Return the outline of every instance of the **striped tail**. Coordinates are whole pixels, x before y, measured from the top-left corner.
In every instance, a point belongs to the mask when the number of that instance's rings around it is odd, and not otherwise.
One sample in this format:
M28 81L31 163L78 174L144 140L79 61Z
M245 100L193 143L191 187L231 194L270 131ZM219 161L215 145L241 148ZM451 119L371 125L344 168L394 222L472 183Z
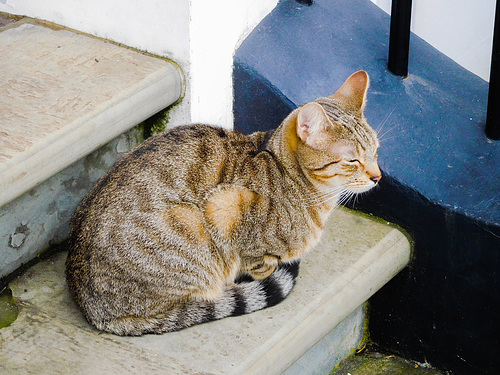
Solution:
M152 317L128 317L106 320L98 322L93 322L96 328L120 335L131 335L135 336L150 333L162 333L176 331L195 325L232 316L238 316L276 305L285 299L294 287L298 273L300 261L280 264L274 273L264 280L257 281L248 276L240 277L235 284L227 287L221 297L217 300L212 302L202 301L191 301L166 313Z

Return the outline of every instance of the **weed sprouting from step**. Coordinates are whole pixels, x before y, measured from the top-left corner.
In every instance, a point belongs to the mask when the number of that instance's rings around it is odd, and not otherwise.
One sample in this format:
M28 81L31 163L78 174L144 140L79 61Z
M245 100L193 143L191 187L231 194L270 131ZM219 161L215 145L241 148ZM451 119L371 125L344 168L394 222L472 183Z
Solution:
M15 302L12 296L12 291L6 286L0 293L0 329L8 326L14 322L17 318L19 311L18 307Z

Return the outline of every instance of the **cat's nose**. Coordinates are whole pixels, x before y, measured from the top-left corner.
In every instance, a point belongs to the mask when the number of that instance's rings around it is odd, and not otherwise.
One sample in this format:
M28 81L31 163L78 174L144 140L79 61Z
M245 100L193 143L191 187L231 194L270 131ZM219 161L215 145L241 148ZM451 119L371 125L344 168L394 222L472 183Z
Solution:
M380 175L376 175L378 176L373 176L369 178L374 182L377 183L381 180L382 176Z

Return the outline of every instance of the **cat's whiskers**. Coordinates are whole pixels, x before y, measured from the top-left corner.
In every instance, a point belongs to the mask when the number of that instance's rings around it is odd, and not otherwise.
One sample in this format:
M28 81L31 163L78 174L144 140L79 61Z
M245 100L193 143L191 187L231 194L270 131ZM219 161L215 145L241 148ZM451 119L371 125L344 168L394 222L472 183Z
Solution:
M344 205L357 195L355 192L348 190L346 190L346 193L341 196L338 202L337 206Z
M336 200L336 206L341 205L348 203L352 198L356 199L359 194L356 190L367 187L366 186L365 182L360 181L350 182L347 186L337 186L333 188L329 189L325 191L319 191L311 194L307 197L301 199L307 207L315 206L319 206L324 204L334 199Z
M332 188L325 191L321 191L312 193L307 197L301 199L307 207L318 206L325 204L333 199L337 199L345 193L346 189L344 186L338 186L333 188Z
M397 107L394 107L391 112L388 113L382 121L380 125L377 127L376 132L379 133L383 130L383 128L387 122L388 120L392 115L396 108Z
M330 188L326 190L318 190L314 192L308 192L306 196L301 198L302 201L305 201L322 197L331 193L336 189L338 189L338 187L333 187L335 188Z
M390 128L383 133L379 135L378 136L379 141L382 142L387 141L387 140L395 137L395 136L387 138L384 137L400 125L398 124L396 124L396 125Z
M336 194L326 195L322 197L319 197L314 200L305 201L304 204L305 207L309 207L320 206L334 199L336 200L339 198L340 194L338 193Z
M326 195L329 195L333 193L334 192L341 192L345 190L345 186L334 186L336 187L332 187L326 190L323 190L317 191L313 193L309 193L309 195L306 199L322 197Z
M361 195L370 194L378 188L378 184L376 184L370 189L366 191L358 192L353 191L358 188L362 188L366 186L363 182L361 182L357 181L349 184L347 189L349 193L348 196L343 197L339 200L339 204L345 205L351 201L352 202L351 206L356 206L357 203Z
M394 136L383 138L385 139L380 140L380 141L385 143L386 142L389 140L397 138L397 135L394 135Z

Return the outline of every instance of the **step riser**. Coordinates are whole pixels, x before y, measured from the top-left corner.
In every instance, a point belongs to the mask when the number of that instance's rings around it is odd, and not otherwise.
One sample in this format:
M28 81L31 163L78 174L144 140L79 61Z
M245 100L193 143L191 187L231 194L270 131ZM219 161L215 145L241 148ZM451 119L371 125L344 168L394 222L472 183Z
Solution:
M332 330L320 341L304 354L283 373L283 375L326 375L345 358L353 353L355 349L361 345L364 335L365 309L364 305L359 307Z
M142 127L138 126L116 138L88 156L83 158L6 205L0 207L0 246L2 253L0 260L0 278L4 277L13 272L24 263L28 262L45 250L51 245L61 243L69 236L69 220L77 205L97 181L119 157L142 141Z

